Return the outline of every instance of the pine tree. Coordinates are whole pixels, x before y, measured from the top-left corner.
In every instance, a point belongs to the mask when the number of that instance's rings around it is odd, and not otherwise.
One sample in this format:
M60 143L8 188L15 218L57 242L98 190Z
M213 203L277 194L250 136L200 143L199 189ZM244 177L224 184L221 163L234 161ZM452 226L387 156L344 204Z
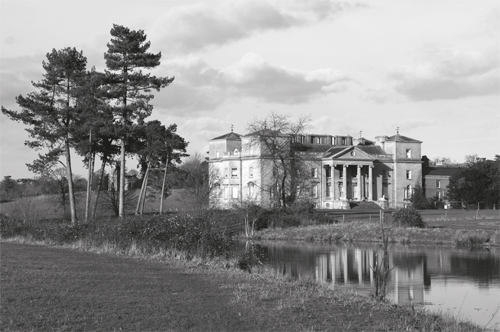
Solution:
M2 107L2 112L15 121L20 121L29 126L26 130L34 140L24 142L28 147L36 149L47 148L49 152L44 155L39 155L39 159L28 165L29 169L37 173L43 174L58 162L60 156L65 155L66 159L65 169L68 186L72 223L76 224L76 214L71 163L70 148L74 142L73 137L77 117L75 92L81 78L85 73L87 59L74 48L65 48L47 53L47 61L43 61L43 66L45 73L42 80L32 85L38 90L29 94L25 97L21 95L15 98L22 111L17 111L8 110Z
M149 102L154 96L150 93L152 89L158 91L173 82L174 78L158 78L142 71L142 69L152 69L160 65L161 53L154 54L148 52L151 43L146 41L147 37L142 30L134 30L114 24L111 32L112 40L107 44L108 50L104 55L107 68L108 94L107 98L111 101L116 101L112 112L121 119L121 128L119 135L121 139L120 146L120 158L121 162L120 173L120 180L119 213L120 217L124 217L124 190L126 142L131 131L130 127L137 123L141 123L151 114L153 107Z

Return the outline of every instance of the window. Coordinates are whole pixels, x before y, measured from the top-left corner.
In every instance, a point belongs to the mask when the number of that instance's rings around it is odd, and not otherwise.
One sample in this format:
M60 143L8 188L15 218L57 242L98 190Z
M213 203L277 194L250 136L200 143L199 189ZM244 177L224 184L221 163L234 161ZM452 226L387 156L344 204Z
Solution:
M324 196L328 197L332 196L330 194L331 190L332 186L331 188L331 183L327 182L329 183L326 183L326 195Z
M313 198L317 198L318 196L318 184L317 186L316 184L312 186L311 191L311 195Z
M408 185L408 186L404 188L404 199L411 199L411 198L413 194L413 190L411 185Z
M383 170L382 172L382 176L385 180L387 177L387 170Z
M406 158L411 158L411 149L406 149Z
M214 189L215 195L218 199L219 198L221 194L221 188L219 183L215 183L214 185Z
M238 178L238 168L231 168L231 178L234 179Z
M239 189L238 191L239 187L237 186L233 186L231 187L232 189L232 197L233 199L237 199L238 197L238 193Z
M220 152L218 148L216 152L216 157L219 158L220 156Z
M254 194L254 184L253 182L249 182L248 185L248 194L251 198Z
M441 188L441 184L440 180L436 180L436 188Z
M344 174L343 175L344 171L343 173L343 167L340 171L339 169L339 178L342 179Z
M312 178L317 178L318 176L317 172L317 168L312 168L311 170L311 174Z
M225 199L227 199L229 195L229 190L227 186L224 186L223 191L224 193L223 194Z
M239 153L238 149L236 148L234 151L234 155L238 155Z
M411 170L407 170L406 173L406 179L412 179L412 177Z
M327 166L325 170L326 174L327 179L328 178L331 178L332 170L332 168L328 166Z
M252 178L253 178L253 167L249 167L249 177Z
M439 191L436 192L436 197L439 199L441 199L441 192Z

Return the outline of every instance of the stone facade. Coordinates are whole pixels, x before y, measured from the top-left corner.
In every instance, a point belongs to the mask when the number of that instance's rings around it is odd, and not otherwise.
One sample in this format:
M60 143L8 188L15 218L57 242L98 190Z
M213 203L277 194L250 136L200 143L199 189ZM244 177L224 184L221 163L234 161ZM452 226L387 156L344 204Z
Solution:
M393 136L378 136L374 142L361 137L321 135L301 135L294 137L282 137L288 148L305 163L301 171L307 173L307 183L301 183L296 186L301 198L307 197L317 208L330 209L348 209L351 202L364 201L373 201L383 207L401 207L407 205L415 186L422 184L421 142L398 134ZM211 199L211 204L223 207L229 207L236 203L250 200L263 206L269 206L272 201L273 191L268 189L273 179L273 169L262 145L251 144L255 134L245 136L232 132L209 140L209 162L211 173L215 174L216 189Z

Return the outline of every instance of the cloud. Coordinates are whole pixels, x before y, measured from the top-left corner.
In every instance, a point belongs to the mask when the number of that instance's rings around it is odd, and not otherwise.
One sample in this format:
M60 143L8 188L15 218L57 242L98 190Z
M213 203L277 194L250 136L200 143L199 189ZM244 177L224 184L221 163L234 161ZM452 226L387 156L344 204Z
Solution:
M345 91L345 83L350 80L347 76L342 75L338 72L331 69L324 69L307 72L275 66L265 61L255 54L246 54L240 61L222 71L222 79L225 85L235 94L242 97L253 97L266 102L270 102L286 104L293 104L304 103L317 96L333 92Z
M8 45L16 43L17 39L12 36L9 36L5 38L4 41L5 44L10 44Z
M358 3L340 2L331 0L313 1L271 1L259 0L257 1L230 1L215 5L211 2L206 2L175 7L164 14L161 18L156 21L150 33L153 39L158 40L167 47L169 54L177 53L194 52L212 46L220 46L238 40L247 38L256 33L275 30L280 30L317 23L323 20L332 18L335 14L360 7Z
M2 58L0 62L0 75L2 78L0 92L0 99L4 107L9 108L15 106L15 96L22 94L24 95L34 90L34 88L31 83L33 81L37 82L42 79L43 68L42 67L42 61L47 58L43 55L40 54L32 56L27 56L11 58Z
M393 98L392 94L389 90L382 88L375 88L371 89L367 89L362 93L361 98L362 99L366 101L369 101L374 102L378 104L384 104L389 102L393 100Z
M155 103L159 103L162 108L173 109L183 112L187 110L197 112L213 109L227 101L244 98L251 98L261 101L282 104L301 104L323 95L345 91L351 79L337 71L329 68L310 71L303 71L281 67L271 64L254 54L245 54L241 60L225 68L215 69L199 58L193 57L166 60L162 65L162 70L168 71L170 76L175 76L176 80L155 99Z
M458 99L473 96L480 96L497 94L500 90L500 61L495 50L464 52L447 50L430 54L432 60L417 65L395 66L390 69L388 77L393 81L395 91L413 100Z

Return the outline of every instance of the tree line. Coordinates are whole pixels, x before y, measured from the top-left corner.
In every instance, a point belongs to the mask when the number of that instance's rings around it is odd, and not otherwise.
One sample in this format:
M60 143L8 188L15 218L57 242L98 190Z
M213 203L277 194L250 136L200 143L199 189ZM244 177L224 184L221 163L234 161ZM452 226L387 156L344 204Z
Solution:
M150 169L162 169L166 175L167 166L180 162L180 157L187 156L186 149L188 143L177 133L177 125L164 126L160 121L144 121L151 115L153 108L151 101L154 97L151 91L159 91L174 82L174 77L158 77L151 75L150 71L160 65L161 52L155 54L148 51L151 46L143 30L134 30L115 24L111 30L111 39L104 54L106 70L99 72L93 67L87 71L87 60L82 51L69 47L49 52L42 64L44 71L43 78L37 82L32 82L35 91L16 97L16 101L21 110L8 110L2 106L2 112L12 120L24 123L31 139L26 141L25 145L36 150L45 149L46 153L39 153L38 158L27 165L30 171L45 177L59 164L65 169L72 223L76 223L75 192L70 151L72 148L81 156L89 171L85 220L90 218L90 188L96 157L101 159L100 184L103 179L105 166L113 162L118 157L119 206L118 213L120 217L124 217L125 189L125 159L127 155L138 155L142 173L146 184ZM138 212L143 201L146 189L144 186L139 193ZM98 200L101 185L99 184L96 201Z

